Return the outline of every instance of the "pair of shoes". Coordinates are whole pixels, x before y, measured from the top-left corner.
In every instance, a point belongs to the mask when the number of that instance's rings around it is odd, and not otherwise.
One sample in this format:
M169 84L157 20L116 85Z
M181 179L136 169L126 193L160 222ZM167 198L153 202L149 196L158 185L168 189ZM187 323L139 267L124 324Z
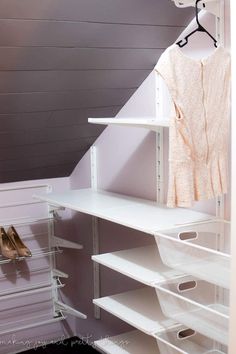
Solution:
M12 226L8 229L7 233L3 227L0 227L0 247L2 255L10 259L16 259L20 257L31 257L32 255L30 251L20 238L17 232L13 226Z

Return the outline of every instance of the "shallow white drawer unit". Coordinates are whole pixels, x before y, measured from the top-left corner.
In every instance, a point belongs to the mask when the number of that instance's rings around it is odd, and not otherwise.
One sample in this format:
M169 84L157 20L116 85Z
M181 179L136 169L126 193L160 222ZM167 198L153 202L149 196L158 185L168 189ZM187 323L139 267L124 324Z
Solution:
M230 283L230 223L226 221L215 221L190 224L186 226L171 229L159 232L156 234L155 238L158 245L161 258L164 263L170 267L181 271L222 287L229 289Z
M165 331L161 333L158 333L156 337L160 352L160 354L222 354L227 354L227 348L219 343L200 334L191 329L181 325L180 325L175 328L170 329Z
M162 311L165 315L180 323L185 325L204 335L225 345L227 345L228 341L229 303L229 291L206 282L202 280L197 280L191 276L185 276L169 281L163 282L156 286L156 289Z

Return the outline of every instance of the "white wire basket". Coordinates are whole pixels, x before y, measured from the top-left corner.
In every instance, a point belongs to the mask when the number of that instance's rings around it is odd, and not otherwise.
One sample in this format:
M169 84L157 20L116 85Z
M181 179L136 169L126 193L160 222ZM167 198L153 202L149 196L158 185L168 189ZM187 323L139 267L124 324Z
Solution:
M190 328L188 328L182 325L180 325L174 328L169 329L161 333L157 333L156 337L160 353L161 354L227 354L227 348L221 344L207 337L202 335Z
M229 303L229 291L206 282L202 280L197 280L191 276L184 276L172 280L160 283L156 286L156 290L163 313L177 322L189 327L198 332L222 344L227 345L228 341Z
M230 262L231 258L230 253L230 222L218 220L192 224L172 229L158 232L155 237L162 260L165 264L180 271L197 277L213 284L229 289L230 285Z

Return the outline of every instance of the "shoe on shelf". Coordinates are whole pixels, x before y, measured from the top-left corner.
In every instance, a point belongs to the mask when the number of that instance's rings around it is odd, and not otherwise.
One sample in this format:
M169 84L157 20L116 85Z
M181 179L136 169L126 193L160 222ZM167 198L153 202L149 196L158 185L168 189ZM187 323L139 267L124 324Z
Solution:
M8 236L11 240L20 257L31 257L32 255L31 251L28 248L23 242L19 235L18 234L16 230L12 225L8 230L7 233Z
M13 260L18 258L18 253L14 245L3 227L0 227L0 247L2 255L5 257Z

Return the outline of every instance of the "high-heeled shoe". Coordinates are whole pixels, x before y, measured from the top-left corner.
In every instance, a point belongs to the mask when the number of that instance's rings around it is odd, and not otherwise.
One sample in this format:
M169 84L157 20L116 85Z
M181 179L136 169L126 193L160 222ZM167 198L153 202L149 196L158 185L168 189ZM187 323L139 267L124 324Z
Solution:
M19 235L18 234L16 230L12 225L8 230L7 233L8 236L11 240L14 246L17 251L19 256L24 257L31 257L32 255L31 251L28 248L23 242Z
M8 236L4 228L2 227L0 227L0 247L2 255L7 258L12 259L17 259L18 257L18 253L14 245L11 240Z

